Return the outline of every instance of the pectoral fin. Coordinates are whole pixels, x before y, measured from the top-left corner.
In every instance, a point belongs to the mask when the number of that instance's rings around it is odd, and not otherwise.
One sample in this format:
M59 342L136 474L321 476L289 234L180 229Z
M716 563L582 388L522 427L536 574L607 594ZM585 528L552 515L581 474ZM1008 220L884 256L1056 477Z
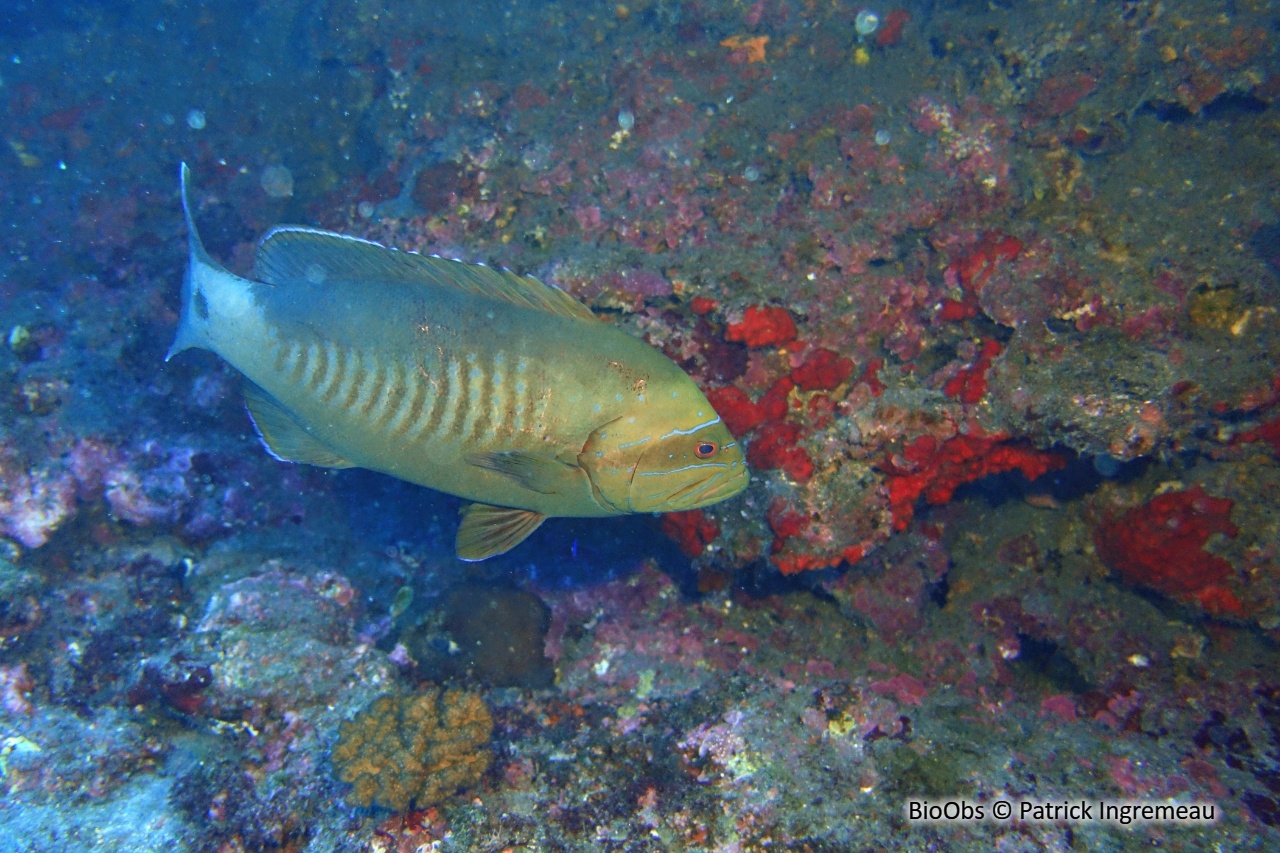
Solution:
M306 432L272 396L254 383L246 382L244 392L247 409L264 445L274 457L283 461L298 462L331 468L348 468L354 466Z
M466 461L475 466L507 476L524 488L544 494L570 494L584 487L584 472L578 465L566 463L552 456L543 456L521 451L471 453L466 456Z
M479 561L511 550L536 530L546 517L538 512L481 504L469 504L463 511L463 515L456 537L456 551L458 558L467 561Z

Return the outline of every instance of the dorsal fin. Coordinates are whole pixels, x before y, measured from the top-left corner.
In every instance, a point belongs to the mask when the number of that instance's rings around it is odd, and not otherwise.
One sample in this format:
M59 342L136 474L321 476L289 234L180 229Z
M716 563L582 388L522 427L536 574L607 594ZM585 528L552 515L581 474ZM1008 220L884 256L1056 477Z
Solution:
M196 260L209 267L220 269L222 268L209 256L202 243L195 225L189 197L190 193L189 186L193 181L191 171L184 161L180 166L180 193L184 216L188 231L189 252L192 259Z
M296 226L282 226L274 229L264 236L257 249L254 277L265 283L284 286L297 281L316 283L336 281L378 283L404 282L450 287L517 305L579 319L596 319L588 308L563 291L533 278L481 265L400 251L369 241L325 231Z

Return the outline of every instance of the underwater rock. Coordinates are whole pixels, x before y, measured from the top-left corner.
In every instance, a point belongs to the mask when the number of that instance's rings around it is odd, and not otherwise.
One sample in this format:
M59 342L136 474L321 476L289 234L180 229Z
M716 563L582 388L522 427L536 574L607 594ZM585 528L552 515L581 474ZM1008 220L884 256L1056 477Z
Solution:
M545 688L552 686L554 675L551 663L545 656L545 639L550 623L550 611L538 596L516 589L469 583L454 590L446 600L444 625L461 651L452 668L466 672L492 686L501 687Z

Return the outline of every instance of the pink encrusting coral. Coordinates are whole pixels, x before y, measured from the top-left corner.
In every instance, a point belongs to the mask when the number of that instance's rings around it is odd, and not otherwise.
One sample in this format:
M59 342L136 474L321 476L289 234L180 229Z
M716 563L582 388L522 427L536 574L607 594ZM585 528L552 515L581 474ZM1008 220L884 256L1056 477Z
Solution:
M49 538L75 511L76 482L69 472L46 467L29 470L6 472L0 487L0 519L3 523L4 532L28 548L37 548L45 544Z
M36 685L31 677L26 662L11 666L0 666L0 705L10 716L31 716L36 709L29 696Z
M128 456L128 463L116 466L107 472L104 478L105 497L116 518L136 524L172 524L180 518L192 497L192 490L187 478L191 470L191 449L164 449L153 444L142 448L140 454Z

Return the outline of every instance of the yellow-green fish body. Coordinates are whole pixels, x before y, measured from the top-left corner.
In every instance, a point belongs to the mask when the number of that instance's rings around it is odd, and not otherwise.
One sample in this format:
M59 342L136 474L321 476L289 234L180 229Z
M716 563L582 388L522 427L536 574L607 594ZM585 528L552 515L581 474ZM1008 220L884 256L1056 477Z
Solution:
M744 489L749 475L741 449L690 377L657 350L601 321L561 290L510 272L389 249L367 241L307 228L279 227L262 238L251 279L235 276L213 261L203 249L192 221L184 165L182 187L191 245L182 319L169 356L192 346L213 350L248 378L247 405L265 444L278 458L334 467L364 467L474 501L465 513L457 541L459 557L478 560L513 548L549 516L601 516L694 509L729 497Z

